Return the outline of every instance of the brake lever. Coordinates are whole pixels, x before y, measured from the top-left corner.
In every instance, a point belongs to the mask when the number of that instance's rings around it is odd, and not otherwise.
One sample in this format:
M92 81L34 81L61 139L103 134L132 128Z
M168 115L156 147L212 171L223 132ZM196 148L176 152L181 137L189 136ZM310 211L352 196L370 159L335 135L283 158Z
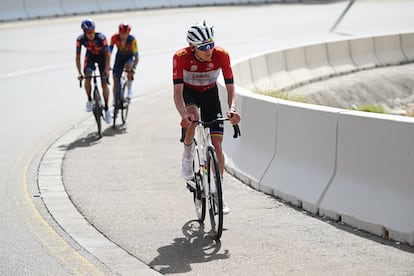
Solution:
M238 124L234 124L236 125L233 125L234 132L233 137L234 138L236 139L237 138L240 136L241 136L240 128Z

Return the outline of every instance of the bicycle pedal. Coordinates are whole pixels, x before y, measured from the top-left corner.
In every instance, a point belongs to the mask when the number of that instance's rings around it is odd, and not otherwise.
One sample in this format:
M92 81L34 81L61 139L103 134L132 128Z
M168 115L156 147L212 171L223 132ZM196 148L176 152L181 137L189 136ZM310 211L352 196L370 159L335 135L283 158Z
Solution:
M187 188L190 192L194 193L195 191L195 189L193 185L194 185L194 182L190 181L188 181L187 184ZM191 182L193 183L190 183Z

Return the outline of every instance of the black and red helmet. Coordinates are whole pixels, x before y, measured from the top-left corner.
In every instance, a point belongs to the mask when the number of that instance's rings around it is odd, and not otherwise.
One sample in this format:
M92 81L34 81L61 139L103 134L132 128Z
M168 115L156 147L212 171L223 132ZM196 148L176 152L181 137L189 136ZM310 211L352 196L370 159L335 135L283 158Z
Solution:
M125 33L129 34L131 30L131 26L127 23L121 23L119 26L119 33Z

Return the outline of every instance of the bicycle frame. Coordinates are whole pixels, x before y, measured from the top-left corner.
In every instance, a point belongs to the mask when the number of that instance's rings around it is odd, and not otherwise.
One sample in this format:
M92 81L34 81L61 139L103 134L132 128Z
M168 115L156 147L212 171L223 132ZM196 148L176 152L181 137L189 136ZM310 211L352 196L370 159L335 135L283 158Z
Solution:
M121 113L122 124L125 124L128 112L128 108L129 104L125 97L125 89L127 86L128 79L127 75L128 71L124 69L122 70L121 76L117 79L116 88L114 95L115 99L114 104L113 127L114 129L116 126L116 120L118 116L118 111L122 112Z
M203 222L205 218L206 208L205 203L207 200L207 208L209 212L212 229L217 240L221 238L223 223L223 212L222 183L216 152L211 140L210 127L215 124L229 119L219 118L208 123L200 121L194 121L197 125L195 130L193 154L194 154L193 168L194 172L194 177L192 181L187 181L188 188L193 192L193 198L197 215L200 222ZM240 135L240 131L237 125L234 127L235 133L233 137Z
M207 151L209 147L215 148L214 147L211 141L210 128L208 127L205 128L200 122L196 127L195 136L195 147L194 151L197 151L200 159L201 164L199 166L200 171L195 173L199 173L202 179L204 194L207 194L211 191L209 191L207 175ZM212 206L208 206L209 208Z
M127 72L124 68L123 71L121 75L118 79L118 84L117 82L118 88L118 90L121 102L123 102L125 99L125 88L128 80L127 76L128 70Z
M91 87L92 92L93 106L92 110L97 124L98 131L98 135L101 139L102 135L102 125L101 118L103 118L104 117L103 112L103 105L102 100L97 82L97 78L102 78L103 76L97 74L96 71L96 66L95 66L91 76L85 77L84 77L79 81L80 85L81 88L82 86L82 80L88 78L93 80L93 87Z

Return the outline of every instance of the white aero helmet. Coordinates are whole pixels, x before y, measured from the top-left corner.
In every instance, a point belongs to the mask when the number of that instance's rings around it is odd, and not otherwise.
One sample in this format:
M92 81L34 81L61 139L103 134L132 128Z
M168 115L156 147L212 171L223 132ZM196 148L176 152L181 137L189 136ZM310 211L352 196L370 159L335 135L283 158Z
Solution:
M187 32L187 41L192 45L196 46L215 41L214 40L214 34L213 27L210 27L204 20L203 24L199 23L196 24L190 27Z

